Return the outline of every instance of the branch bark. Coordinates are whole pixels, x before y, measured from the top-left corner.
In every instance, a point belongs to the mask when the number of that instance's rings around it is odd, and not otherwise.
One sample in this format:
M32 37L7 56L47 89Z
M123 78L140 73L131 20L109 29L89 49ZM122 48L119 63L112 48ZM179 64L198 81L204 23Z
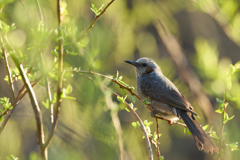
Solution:
M10 87L11 94L12 98L13 103L15 100L14 88L11 76L11 74L8 62L6 53L6 49L4 48L2 48L2 52L4 59L6 69L8 76L8 80ZM7 123L13 112L15 107L13 107L10 113L7 115L6 116L4 120L1 125L0 130L0 134L1 134Z
M36 123L37 129L37 141L39 146L41 158L47 160L47 151L43 146L45 142L44 141L44 135L42 119L42 114L39 106L33 89L25 72L24 73L24 69L22 65L23 64L20 64L17 58L15 55L11 55L12 58L20 73L22 78L23 82L25 85L27 89L28 94L31 101L32 106L35 116Z
M45 148L49 148L48 147L52 140L54 133L56 129L59 117L60 108L62 99L61 97L62 95L62 87L63 69L63 47L62 30L61 32L62 26L62 20L63 16L61 14L61 8L62 0L57 0L57 6L58 24L58 38L59 36L58 43L59 52L58 67L58 73L57 90L57 97L56 106L54 107L53 114L53 123L51 127L49 132L48 137L44 146Z

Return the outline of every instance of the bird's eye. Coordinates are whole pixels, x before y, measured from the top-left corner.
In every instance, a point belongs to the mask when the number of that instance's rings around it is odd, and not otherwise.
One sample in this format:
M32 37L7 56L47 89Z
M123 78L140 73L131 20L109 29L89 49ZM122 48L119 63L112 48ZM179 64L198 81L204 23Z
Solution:
M144 68L145 67L148 65L145 63L142 64Z

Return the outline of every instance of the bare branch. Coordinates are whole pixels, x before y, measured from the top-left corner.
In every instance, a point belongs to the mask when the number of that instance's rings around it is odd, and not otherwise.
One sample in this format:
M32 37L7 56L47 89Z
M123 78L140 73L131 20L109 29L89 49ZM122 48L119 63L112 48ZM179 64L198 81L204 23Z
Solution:
M159 147L159 129L158 120L155 116L157 130L157 142L156 147L158 155L158 160L160 160L161 155Z
M152 160L153 160L153 156L150 142L149 139L150 141L150 137L148 137L147 132L144 125L143 124L143 123L138 115L131 107L126 101L122 102L125 104L130 111L137 119L140 124L140 126L144 134L148 148L149 152L149 159ZM104 85L100 85L102 91L103 89L103 87L112 92L112 93L115 97L119 97L121 98L118 94L114 92L109 88ZM84 76L90 80L92 81L94 80L90 77L85 75L82 76ZM101 75L103 76L104 76L106 75ZM100 75L102 74L98 74ZM112 103L111 105L113 105ZM149 138L146 138L147 137Z
M23 67L22 64L20 64L17 58L15 55L11 55L12 58L20 73L22 78L23 82L25 85L27 89L28 94L31 101L32 106L35 116L36 123L37 127L37 139L40 151L40 152L42 159L47 159L46 156L45 149L41 146L43 146L45 142L44 141L44 133L43 129L42 116L41 111L38 104L34 91L29 81L28 77L27 77Z
M59 51L58 68L58 73L57 90L57 98L56 105L53 111L53 123L51 127L50 128L49 134L44 147L47 148L48 148L49 144L50 144L57 126L59 115L62 98L61 99L62 91L62 87L63 69L63 43L61 30L62 28L62 20L63 16L61 14L61 8L62 0L57 0L57 6L58 24L58 39L59 37L58 44Z
M2 47L2 52L4 59L6 69L8 76L8 80L10 87L12 98L13 101L15 101L14 88L11 78L11 74L8 62L6 52L7 51L3 48Z
M14 102L15 100L14 87L12 82L10 69L9 66L6 53L6 49L4 48L2 48L2 52L4 59L6 69L8 76L8 80L10 87L12 99ZM8 114L6 116L4 119L4 120L1 125L0 130L0 134L1 134L7 123L13 112L15 107L14 107L10 110L12 111Z
M115 108L113 108L114 106L111 96L109 96L105 95L105 101L108 108L111 112L111 116L112 120L116 133L118 137L118 141L120 153L120 157L119 158L120 160L124 160L124 150L123 143L122 134L122 130L120 122L118 115L118 112L114 112L113 109ZM104 94L104 89L102 85L100 85L101 90Z
M122 102L125 104L130 111L135 117L138 121L140 125L140 127L142 130L144 134L146 141L149 153L149 160L153 160L153 155L152 151L151 146L148 135L147 136L147 132L143 123L141 119L138 115L131 107L126 101ZM122 97L120 96L116 93L111 90L111 91L115 97ZM110 90L110 89L106 87L106 88Z

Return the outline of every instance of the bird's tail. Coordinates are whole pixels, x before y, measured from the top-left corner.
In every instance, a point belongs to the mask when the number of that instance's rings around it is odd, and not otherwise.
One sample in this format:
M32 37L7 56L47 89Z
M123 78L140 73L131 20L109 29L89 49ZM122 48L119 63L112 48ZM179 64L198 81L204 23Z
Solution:
M204 150L206 152L210 152L212 155L213 151L214 151L218 153L218 148L211 140L206 133L198 123L193 116L192 113L180 110L178 110L178 112L182 119L185 123L193 136L194 139L199 150Z

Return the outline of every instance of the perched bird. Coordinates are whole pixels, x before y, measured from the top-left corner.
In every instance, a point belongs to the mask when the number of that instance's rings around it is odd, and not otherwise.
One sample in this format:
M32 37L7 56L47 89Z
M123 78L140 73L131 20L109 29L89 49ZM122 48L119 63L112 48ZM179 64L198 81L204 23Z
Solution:
M135 66L135 68L137 79L137 88L139 95L143 100L149 97L150 106L152 110L152 116L155 117L155 116L163 118L171 122L178 121L176 120L182 119L192 134L193 137L199 150L203 150L212 154L214 151L218 153L218 148L211 140L202 128L195 119L193 115L198 116L193 107L187 99L170 80L163 75L160 68L152 59L144 57L139 59L136 61L125 61L125 62Z

